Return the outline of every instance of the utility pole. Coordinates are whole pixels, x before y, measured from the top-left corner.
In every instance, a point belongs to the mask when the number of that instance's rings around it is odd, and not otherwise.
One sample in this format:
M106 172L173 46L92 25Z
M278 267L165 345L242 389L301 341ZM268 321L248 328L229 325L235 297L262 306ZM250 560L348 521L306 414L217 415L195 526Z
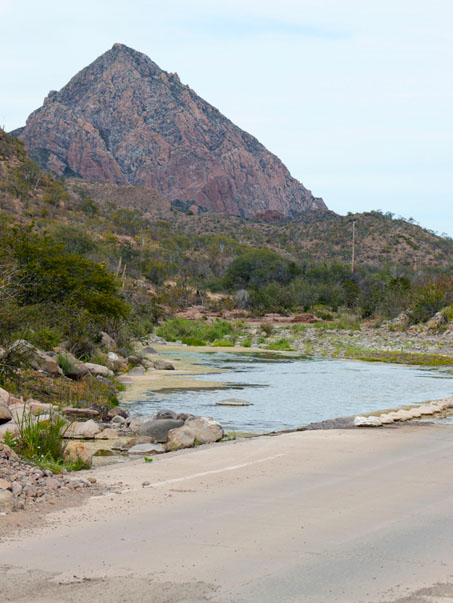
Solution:
M356 221L353 221L352 226L352 249L351 268L351 272L354 273L355 269L355 253L356 233Z

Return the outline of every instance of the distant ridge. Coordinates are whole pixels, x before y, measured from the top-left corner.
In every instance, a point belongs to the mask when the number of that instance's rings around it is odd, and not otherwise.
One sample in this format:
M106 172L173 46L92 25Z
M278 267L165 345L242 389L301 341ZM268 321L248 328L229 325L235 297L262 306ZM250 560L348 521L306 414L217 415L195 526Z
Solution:
M25 127L13 132L24 141L32 157L44 168L58 175L119 184L130 184L154 188L171 202L178 201L191 202L210 211L250 217L269 210L292 216L308 210L327 210L326 205L289 174L283 163L252 136L239 128L180 81L177 75L163 71L145 55L121 44L116 45L76 75L58 92L51 90L42 107L30 114Z

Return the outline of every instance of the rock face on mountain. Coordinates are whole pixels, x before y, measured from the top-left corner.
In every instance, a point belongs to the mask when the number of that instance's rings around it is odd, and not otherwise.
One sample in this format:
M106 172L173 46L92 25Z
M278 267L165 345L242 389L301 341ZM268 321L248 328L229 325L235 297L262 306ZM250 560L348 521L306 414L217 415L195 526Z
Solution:
M145 55L120 44L115 44L112 48L79 73L59 92L51 91L40 108L30 115L24 128L15 132L25 143L32 157L43 167L61 176L72 176L118 184L131 184L155 188L170 201L190 201L211 211L247 216L273 209L285 215L293 215L309 209L327 209L322 199L315 198L303 185L293 178L279 159L268 151L252 136L238 128L215 108L199 97L174 74L163 71Z

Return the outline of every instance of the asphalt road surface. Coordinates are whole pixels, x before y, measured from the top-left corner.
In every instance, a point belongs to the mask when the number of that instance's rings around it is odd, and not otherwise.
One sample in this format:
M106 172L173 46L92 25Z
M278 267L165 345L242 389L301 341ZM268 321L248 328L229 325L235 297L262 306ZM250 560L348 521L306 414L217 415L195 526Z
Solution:
M117 484L118 493L88 500L84 505L49 514L42 525L17 533L0 544L0 600L44 602L117 602L184 603L206 601L229 603L313 602L376 603L380 602L445 603L453 600L453 426L430 426L302 432L230 442L162 456L150 464L141 460L92 470L100 483Z

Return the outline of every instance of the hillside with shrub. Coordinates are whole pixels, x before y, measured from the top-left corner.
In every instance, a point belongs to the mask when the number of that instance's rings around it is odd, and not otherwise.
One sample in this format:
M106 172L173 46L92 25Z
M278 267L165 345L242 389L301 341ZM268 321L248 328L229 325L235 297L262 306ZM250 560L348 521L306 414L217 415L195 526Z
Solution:
M92 185L81 180L64 181L47 174L31 161L21 141L0 131L1 304L2 340L13 339L27 332L34 343L52 345L67 341L71 350L88 358L93 351L101 330L113 335L121 344L150 331L159 318L198 303L213 310L240 309L258 316L267 312L290 313L324 307L334 312L343 307L361 317L391 318L410 308L415 320L425 320L442 307L452 303L453 241L421 228L413 222L377 211L343 217L329 212L311 212L297 218L271 222L214 214L199 214L177 209L149 189L126 186L123 196L119 186ZM356 268L351 272L352 223L356 224Z

